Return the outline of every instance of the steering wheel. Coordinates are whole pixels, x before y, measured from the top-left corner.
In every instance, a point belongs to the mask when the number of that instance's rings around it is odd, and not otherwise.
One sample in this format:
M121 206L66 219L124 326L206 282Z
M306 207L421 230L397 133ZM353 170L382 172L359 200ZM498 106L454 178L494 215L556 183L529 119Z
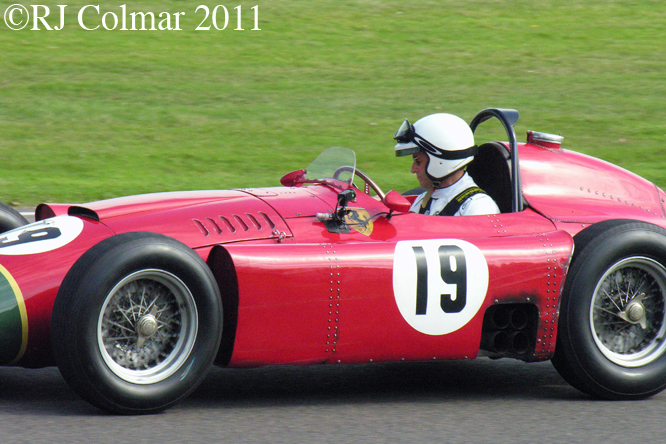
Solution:
M333 176L334 179L339 179L340 175L344 172L348 172L353 173L362 180L363 180L365 184L364 191L368 195L371 188L383 202L385 198L385 193L381 189L370 177L359 169L355 169L351 166L342 166L336 170Z

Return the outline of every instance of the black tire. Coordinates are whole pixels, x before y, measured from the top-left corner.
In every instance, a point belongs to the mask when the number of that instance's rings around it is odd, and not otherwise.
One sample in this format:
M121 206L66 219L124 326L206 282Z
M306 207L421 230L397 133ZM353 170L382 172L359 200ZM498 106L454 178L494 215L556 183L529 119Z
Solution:
M646 398L666 389L666 269L666 230L648 223L625 220L611 220L595 224L575 236L575 253L565 284L561 304L556 349L552 362L557 370L568 383L587 394L603 399L626 400Z
M162 411L190 394L200 383L211 366L218 350L222 331L222 305L219 289L210 269L193 250L172 238L152 233L126 233L111 237L94 246L77 261L65 277L56 297L51 322L53 349L57 364L63 376L73 390L95 406L110 412L124 414L144 414Z
M29 223L26 218L21 215L18 211L6 204L0 202L0 233L8 231L12 229L20 227Z

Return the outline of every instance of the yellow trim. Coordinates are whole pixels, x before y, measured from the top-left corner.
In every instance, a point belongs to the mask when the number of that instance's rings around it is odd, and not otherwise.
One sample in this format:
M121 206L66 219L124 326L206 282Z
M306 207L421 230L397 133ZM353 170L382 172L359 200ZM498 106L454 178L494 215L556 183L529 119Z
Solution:
M10 365L17 363L22 357L27 349L28 335L28 324L27 313L24 299L23 298L22 293L16 282L6 268L0 265L0 272L8 281L14 293L21 318L22 330L22 342L20 350L16 358L8 364Z

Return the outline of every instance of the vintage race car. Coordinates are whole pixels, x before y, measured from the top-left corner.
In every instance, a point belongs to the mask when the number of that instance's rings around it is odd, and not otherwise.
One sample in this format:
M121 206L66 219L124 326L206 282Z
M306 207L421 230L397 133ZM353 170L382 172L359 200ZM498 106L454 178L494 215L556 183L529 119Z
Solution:
M392 191L386 194L364 173L355 168L355 153L345 148L328 149L307 168L283 176L282 187L150 194L75 205L43 204L35 209L36 222L28 225L8 207L1 207L0 226L11 229L0 236L0 364L33 367L57 365L67 382L82 398L107 411L129 414L158 412L183 399L197 387L211 366L250 367L277 364L330 364L507 357L528 361L550 360L569 383L591 396L608 399L637 399L651 396L666 388L666 219L664 192L652 183L611 164L561 148L560 136L528 131L527 142L518 144L513 129L519 114L514 110L486 109L469 123L473 131L484 121L497 118L506 130L508 142L483 143L467 171L498 204L501 214L467 217L426 216L409 212L411 198Z

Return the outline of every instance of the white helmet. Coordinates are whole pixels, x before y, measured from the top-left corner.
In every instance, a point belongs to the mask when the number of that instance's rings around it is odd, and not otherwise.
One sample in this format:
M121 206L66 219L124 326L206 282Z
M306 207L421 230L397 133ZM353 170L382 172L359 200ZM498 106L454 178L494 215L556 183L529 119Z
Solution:
M422 151L428 156L428 163L426 167L426 174L433 182L437 182L471 162L478 151L478 147L474 143L474 137L472 131L465 121L454 115L443 113L439 113L426 116L419 120L413 126L406 118L393 138L399 142L395 147L396 156L403 156Z

